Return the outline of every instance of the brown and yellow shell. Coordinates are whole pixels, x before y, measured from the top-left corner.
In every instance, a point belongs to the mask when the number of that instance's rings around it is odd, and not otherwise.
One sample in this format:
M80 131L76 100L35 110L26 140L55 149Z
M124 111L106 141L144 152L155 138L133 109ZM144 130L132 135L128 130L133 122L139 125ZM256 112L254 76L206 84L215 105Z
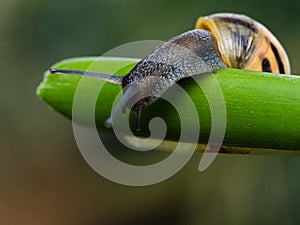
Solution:
M226 65L231 68L236 68L248 70L270 72L274 73L289 74L290 72L290 65L288 57L284 49L275 36L264 26L258 22L244 15L228 13L219 13L204 17L200 17L196 24L196 29L203 29L211 32L217 41L218 49L223 60Z

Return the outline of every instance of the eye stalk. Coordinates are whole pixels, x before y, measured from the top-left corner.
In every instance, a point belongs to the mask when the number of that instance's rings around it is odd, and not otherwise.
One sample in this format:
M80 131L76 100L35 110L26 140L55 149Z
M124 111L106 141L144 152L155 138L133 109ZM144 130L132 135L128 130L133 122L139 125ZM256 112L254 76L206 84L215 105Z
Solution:
M122 84L122 80L123 76L118 76L110 74L105 74L105 73L89 71L77 70L60 69L56 68L50 68L49 71L52 74L59 74L57 73L66 74L71 74L78 75L82 76L95 78L107 81L111 83L117 84L120 85Z

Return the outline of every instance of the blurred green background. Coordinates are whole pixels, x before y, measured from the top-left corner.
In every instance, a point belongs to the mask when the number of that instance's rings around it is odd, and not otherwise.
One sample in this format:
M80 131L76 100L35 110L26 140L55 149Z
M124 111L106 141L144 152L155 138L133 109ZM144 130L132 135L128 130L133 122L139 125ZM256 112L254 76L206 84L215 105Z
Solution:
M79 225L167 224L300 224L300 172L300 157L272 156L219 155L212 165L204 172L198 172L197 168L201 155L196 153L186 167L175 176L159 184L147 187L127 187L107 181L91 169L81 156L73 136L71 122L51 110L36 97L35 90L44 72L53 63L64 58L79 56L100 55L110 49L131 41L155 39L163 40L187 30L192 29L198 16L227 11L247 14L262 22L273 31L285 47L290 57L293 74L300 74L300 65L297 61L300 54L300 2L295 0L253 0L249 1L197 0L182 1L172 0L114 0L110 1L98 0L48 0L0 0L0 7L0 100L1 107L0 146L1 150L0 165L0 224Z

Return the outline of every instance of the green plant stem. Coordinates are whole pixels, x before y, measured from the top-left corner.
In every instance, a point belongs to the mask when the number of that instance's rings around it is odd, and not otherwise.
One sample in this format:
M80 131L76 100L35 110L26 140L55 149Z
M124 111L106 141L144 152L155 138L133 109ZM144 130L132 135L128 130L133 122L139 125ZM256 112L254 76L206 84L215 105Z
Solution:
M255 153L284 153L296 155L300 153L300 81L300 76L274 74L232 69L225 69L210 75L204 75L201 81L205 85L210 85L208 77L214 75L220 86L225 100L227 117L226 130L224 141L224 152ZM67 117L72 119L72 106L75 93L81 79L86 81L81 85L88 100L99 88L99 86L104 85L99 95L96 107L95 116L97 126L101 131L113 134L112 130L104 127L104 122L110 115L113 101L121 90L120 86L92 78L84 78L74 75L51 74L47 71L37 90L37 95L54 109ZM63 69L75 69L97 71L122 75L126 74L136 63L137 59L107 58L84 57L65 60L52 66ZM134 134L144 136L149 135L148 127L149 121L153 116L158 116L164 119L168 127L167 140L174 141L180 133L180 124L175 110L163 100L159 100L142 111L141 131ZM182 79L179 83L187 92L195 102L194 106L187 105L181 101L182 106L188 111L192 106L197 109L201 126L200 144L206 142L210 132L210 109L205 95L193 79ZM130 125L134 124L134 117L130 116ZM190 118L191 123L195 118ZM83 103L82 108L86 108Z

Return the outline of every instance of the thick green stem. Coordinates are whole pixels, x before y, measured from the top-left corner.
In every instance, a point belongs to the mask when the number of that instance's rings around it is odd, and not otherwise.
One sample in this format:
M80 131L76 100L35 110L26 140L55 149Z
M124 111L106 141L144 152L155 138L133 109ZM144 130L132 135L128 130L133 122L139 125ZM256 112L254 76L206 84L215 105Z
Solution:
M225 151L250 152L265 152L260 148L273 149L266 152L276 152L276 149L281 149L280 153L285 150L294 155L299 153L300 135L300 76L271 74L231 69L225 69L210 75L203 75L201 82L206 87L211 86L210 76L214 76L221 88L226 103L226 131L223 144ZM38 95L55 110L72 119L72 108L74 96L79 83L81 89L85 90L86 98L93 97L101 85L104 85L97 101L95 116L97 125L100 130L112 133L112 130L104 127L104 122L110 115L113 101L121 90L120 86L92 78L84 78L74 75L51 74L47 71L44 78L37 90ZM132 59L110 58L99 58L88 57L84 58L76 58L62 61L52 66L63 69L75 69L97 71L122 75L126 74L135 64L138 60ZM205 143L210 134L211 124L211 113L209 105L204 93L194 80L188 78L178 82L185 89L194 102L192 106L187 104L178 97L180 103L187 111L193 107L197 109L201 126L201 134L198 143ZM180 133L180 121L175 109L165 101L160 99L143 111L141 123L142 131L134 134L145 136L149 135L148 126L149 120L154 116L163 117L168 127L167 140L175 140ZM130 116L130 124L134 125L134 117ZM192 123L195 117L188 120ZM80 79L86 80L81 84ZM82 108L86 108L83 103Z

